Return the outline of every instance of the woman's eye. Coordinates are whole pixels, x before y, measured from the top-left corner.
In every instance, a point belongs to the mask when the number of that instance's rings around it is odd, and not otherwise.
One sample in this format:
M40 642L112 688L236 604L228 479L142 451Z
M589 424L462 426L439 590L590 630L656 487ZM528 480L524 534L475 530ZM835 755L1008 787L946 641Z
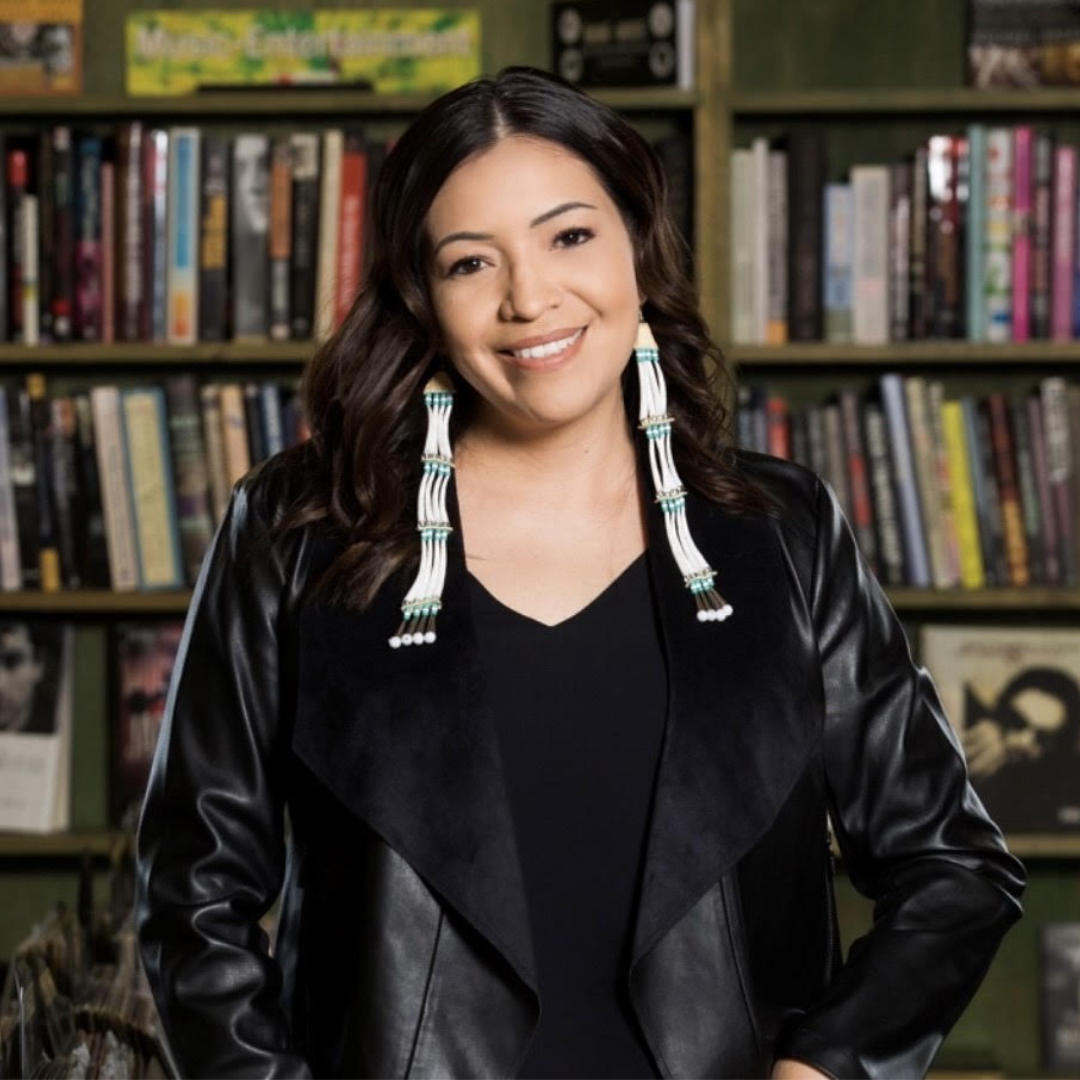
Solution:
M592 229L584 227L571 227L557 234L556 240L560 241L567 237L581 235L584 239L568 244L572 247L581 246L595 235ZM460 276L471 276L471 270L462 274L458 271L469 264L481 261L479 256L471 256L457 260L447 271L447 277Z

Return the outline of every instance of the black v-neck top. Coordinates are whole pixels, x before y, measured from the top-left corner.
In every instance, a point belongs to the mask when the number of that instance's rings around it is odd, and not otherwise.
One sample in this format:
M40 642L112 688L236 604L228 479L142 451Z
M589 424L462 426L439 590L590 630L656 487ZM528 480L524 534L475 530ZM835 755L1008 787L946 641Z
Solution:
M667 675L651 591L646 550L581 611L550 627L503 604L470 573L467 577L477 629L487 708L498 737L524 877L541 995L541 1019L517 1077L660 1077L629 1001L626 978L653 788L666 720Z

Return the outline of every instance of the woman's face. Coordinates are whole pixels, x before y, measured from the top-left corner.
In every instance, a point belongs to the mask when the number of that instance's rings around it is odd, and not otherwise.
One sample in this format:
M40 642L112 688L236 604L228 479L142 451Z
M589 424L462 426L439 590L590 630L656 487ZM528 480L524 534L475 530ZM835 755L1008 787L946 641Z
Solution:
M587 164L555 142L512 135L457 167L445 181L425 218L434 253L428 272L431 292L446 351L456 370L480 395L477 420L509 434L540 434L582 418L614 395L621 395L620 378L634 346L642 297L636 282L632 241L617 208ZM521 340L561 332L571 333L584 327L585 333L568 362L548 370L528 370L501 351ZM454 235L463 232L485 236L468 238Z

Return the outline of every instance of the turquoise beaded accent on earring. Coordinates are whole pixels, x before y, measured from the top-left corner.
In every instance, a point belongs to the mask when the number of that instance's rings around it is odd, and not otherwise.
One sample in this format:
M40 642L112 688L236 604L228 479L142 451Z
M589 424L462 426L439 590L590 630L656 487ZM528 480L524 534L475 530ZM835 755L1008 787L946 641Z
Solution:
M706 561L691 537L685 512L686 492L675 466L671 448L671 431L675 418L667 414L666 385L661 368L658 345L642 312L634 350L637 361L640 390L639 427L646 432L650 461L657 501L662 508L669 545L687 587L695 599L698 621L724 621L734 612L715 588L715 572Z
M449 436L449 421L453 402L454 386L447 372L437 372L425 385L423 395L428 414L428 424L423 456L423 474L418 497L418 530L421 535L421 561L417 575L402 604L403 619L395 634L388 639L390 647L434 642L437 615L442 606L441 598L447 568L447 539L452 530L446 506L446 492L454 466Z

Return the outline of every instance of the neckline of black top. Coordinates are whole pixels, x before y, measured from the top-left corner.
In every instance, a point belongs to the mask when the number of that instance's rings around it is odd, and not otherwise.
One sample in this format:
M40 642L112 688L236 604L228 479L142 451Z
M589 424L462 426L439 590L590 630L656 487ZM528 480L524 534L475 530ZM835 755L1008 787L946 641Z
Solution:
M646 548L600 592L575 613L554 624L547 624L510 607L488 590L486 586L470 571L466 569L466 576L472 586L474 595L490 611L548 633L558 631L578 622L607 600L640 569L643 568L650 549Z

